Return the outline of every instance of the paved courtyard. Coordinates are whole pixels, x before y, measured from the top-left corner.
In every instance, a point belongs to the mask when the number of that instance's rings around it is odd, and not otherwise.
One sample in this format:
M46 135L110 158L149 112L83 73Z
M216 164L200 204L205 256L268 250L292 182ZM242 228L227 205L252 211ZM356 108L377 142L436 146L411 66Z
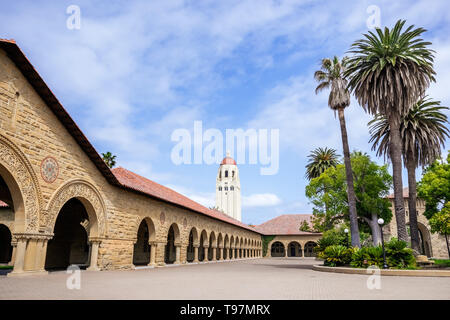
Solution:
M294 299L298 300L311 299L450 299L450 278L400 277L385 276L381 278L381 289L368 290L367 285L368 275L356 275L325 273L311 270L312 265L320 262L309 258L275 258L179 266L128 271L81 272L81 288L69 290L66 286L66 281L69 275L64 272L53 272L46 276L33 276L18 278L0 276L0 299L199 299L203 300L208 299Z

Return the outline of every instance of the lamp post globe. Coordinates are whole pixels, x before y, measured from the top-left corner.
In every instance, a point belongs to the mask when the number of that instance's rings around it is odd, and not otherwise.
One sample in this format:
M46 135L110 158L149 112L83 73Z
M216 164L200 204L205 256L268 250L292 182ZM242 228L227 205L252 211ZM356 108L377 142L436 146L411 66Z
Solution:
M348 248L349 247L349 243L348 238L349 229L345 228L344 231L344 232L346 235L346 247Z
M378 222L379 225L383 225L384 224L384 220L381 218L379 218L377 222Z

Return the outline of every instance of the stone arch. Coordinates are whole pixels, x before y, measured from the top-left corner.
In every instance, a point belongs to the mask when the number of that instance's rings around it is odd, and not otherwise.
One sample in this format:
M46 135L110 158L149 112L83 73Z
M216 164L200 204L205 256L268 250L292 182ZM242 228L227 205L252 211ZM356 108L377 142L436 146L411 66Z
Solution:
M176 223L172 223L169 227L167 231L166 242L164 258L164 263L169 264L175 263L177 259L176 254L176 247L180 246L180 230L177 224Z
M156 232L155 225L150 217L146 217L141 219L139 224L135 231L136 239L133 249L133 265L148 265L150 262L151 251L152 249L150 243L156 241Z
M217 245L217 239L215 234L214 231L211 231L209 238L208 256L208 260L213 260L214 255L214 251Z
M285 255L285 247L283 243L279 241L274 241L271 245L271 250L270 248L271 256L274 257L284 257Z
M287 255L290 257L302 257L302 249L301 244L297 241L290 241L287 247Z
M315 257L316 255L316 253L314 251L314 247L318 246L317 245L317 243L313 241L309 241L305 243L304 248L304 257Z
M75 179L64 184L55 191L46 209L46 213L41 220L41 229L45 230L50 233L54 230L56 220L61 209L70 199L76 198L83 204L86 209L89 219L89 237L104 237L106 230L106 211L104 202L102 196L92 183L79 179Z
M419 231L419 234L421 242L420 244L421 248L421 254L425 255L428 257L432 257L433 255L432 244L430 231L428 229L423 223L419 222L417 222Z
M0 134L0 175L2 176L10 191L13 199L15 220L13 233L38 232L39 224L40 213L42 209L42 198L40 189L38 179L30 163L26 157L18 147L6 137Z
M188 243L186 250L186 261L189 262L193 262L195 259L195 246L199 246L199 237L197 229L193 226L190 231L189 231L187 243Z
M206 257L205 256L205 249L208 245L209 241L208 240L208 235L206 230L202 230L199 241L198 257L199 261L204 261Z

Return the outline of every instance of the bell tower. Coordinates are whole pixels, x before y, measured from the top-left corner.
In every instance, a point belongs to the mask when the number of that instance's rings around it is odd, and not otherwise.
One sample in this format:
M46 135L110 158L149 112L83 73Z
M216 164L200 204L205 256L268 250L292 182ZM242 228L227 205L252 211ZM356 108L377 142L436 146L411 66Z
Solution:
M222 161L219 168L216 180L216 205L217 209L223 212L236 220L241 221L241 193L239 173L235 160L230 157L230 153L228 151L226 157Z

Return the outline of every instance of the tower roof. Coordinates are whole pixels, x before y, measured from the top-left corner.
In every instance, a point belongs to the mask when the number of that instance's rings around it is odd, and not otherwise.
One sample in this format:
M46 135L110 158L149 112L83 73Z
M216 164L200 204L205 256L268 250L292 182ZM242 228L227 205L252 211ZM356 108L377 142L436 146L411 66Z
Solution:
M228 151L226 157L222 160L221 165L227 165L225 164L232 165L236 165L236 161L231 157L229 152Z

